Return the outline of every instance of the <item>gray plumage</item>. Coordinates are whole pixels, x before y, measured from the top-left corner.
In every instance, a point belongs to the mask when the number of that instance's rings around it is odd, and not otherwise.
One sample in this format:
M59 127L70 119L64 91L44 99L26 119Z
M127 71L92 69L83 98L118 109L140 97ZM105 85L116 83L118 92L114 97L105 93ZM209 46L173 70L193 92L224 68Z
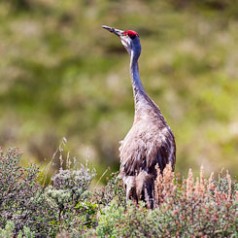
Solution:
M176 163L176 148L174 136L170 128L167 124L159 108L149 97L146 93L141 82L138 67L138 61L141 51L141 47L138 33L131 30L124 31L103 25L103 28L119 36L122 43L130 55L130 69L133 91L135 107L135 113L133 125L123 141L121 141L120 152L120 175L126 187L126 198L136 201L143 200L146 202L148 208L154 208L155 193L154 185L157 175L157 167L159 166L161 173L168 163L170 163L174 171L175 161Z

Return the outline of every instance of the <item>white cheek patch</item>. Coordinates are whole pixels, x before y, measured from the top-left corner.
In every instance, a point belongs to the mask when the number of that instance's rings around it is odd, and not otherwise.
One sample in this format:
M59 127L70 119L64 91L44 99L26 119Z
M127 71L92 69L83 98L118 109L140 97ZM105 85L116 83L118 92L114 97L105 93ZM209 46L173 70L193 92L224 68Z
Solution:
M124 47L127 48L127 41L125 39L121 39L121 42Z
M129 40L125 38L121 38L121 42L122 44L128 52L129 54L130 52L130 42L127 41Z

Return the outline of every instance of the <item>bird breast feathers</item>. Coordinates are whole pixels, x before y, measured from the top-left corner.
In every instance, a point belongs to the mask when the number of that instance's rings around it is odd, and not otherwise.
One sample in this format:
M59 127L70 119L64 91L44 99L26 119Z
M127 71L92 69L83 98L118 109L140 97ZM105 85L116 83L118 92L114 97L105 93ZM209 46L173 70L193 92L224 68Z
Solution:
M157 156L158 152L163 145L167 143L168 137L170 134L168 128L165 127L159 131L157 127L146 124L140 125L134 125L128 133L124 140L121 142L120 151L121 169L125 171L122 171L127 174L134 175L135 171L139 172L141 170L148 169L156 164Z

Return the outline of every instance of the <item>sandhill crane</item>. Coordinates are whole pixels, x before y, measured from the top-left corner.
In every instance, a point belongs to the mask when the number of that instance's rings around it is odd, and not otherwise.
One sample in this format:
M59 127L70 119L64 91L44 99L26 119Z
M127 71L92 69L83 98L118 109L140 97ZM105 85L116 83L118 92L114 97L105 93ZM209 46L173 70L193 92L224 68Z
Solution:
M138 66L138 61L141 51L141 46L138 33L132 30L128 30L124 31L107 26L104 25L103 28L119 36L121 42L126 49L130 56L130 72L134 98L135 112L133 125L124 139L121 143L120 150L120 175L126 187L126 198L134 200L137 204L139 200L144 200L146 203L148 208L153 208L155 193L154 185L157 175L157 167L159 166L161 173L166 165L170 163L174 171L176 156L176 146L174 136L170 128L167 124L159 108L149 97L145 91L140 79L140 76Z

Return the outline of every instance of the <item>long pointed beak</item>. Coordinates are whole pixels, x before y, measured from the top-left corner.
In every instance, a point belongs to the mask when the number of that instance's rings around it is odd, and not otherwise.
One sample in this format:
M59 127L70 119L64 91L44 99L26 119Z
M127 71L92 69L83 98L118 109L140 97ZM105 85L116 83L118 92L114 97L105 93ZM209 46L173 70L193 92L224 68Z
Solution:
M120 36L118 37L122 36L124 31L111 27L104 25L102 25L102 29L103 28L107 30L112 33L113 33L118 36Z

